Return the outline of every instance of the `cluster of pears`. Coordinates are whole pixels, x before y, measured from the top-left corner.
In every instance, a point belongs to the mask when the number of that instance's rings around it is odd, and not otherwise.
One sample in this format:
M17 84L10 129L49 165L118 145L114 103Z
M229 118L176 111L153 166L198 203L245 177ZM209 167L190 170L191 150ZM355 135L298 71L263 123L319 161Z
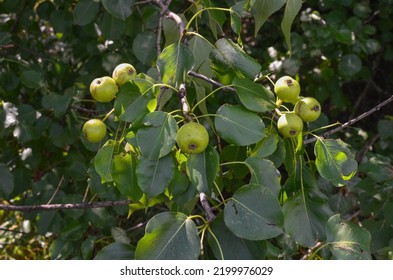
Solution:
M120 87L128 81L134 79L137 74L135 68L130 63L121 63L113 70L112 77L106 76L94 79L90 85L90 93L95 100L99 102L109 102L113 100L118 92ZM194 154L200 153L204 151L208 145L209 137L207 130L204 126L194 121L191 121L184 124L178 131L176 140L179 148L185 153ZM93 143L98 143L106 136L106 125L101 119L89 119L83 126L82 130L87 140Z
M122 63L117 65L112 73L112 77L108 76L97 78L92 81L90 85L90 93L95 100L99 102L110 102L115 98L117 93L122 85L128 81L136 77L137 74L135 69L132 64L126 63ZM93 143L97 143L101 141L106 135L106 126L102 120L98 119L89 119L83 126L82 130L87 140Z
M293 138L298 136L303 131L303 122L312 122L319 118L321 111L321 105L314 97L300 97L300 85L296 80L289 76L284 76L277 80L274 86L274 90L280 102L285 102L294 104L293 111L283 112L279 118L277 124L277 128L284 137Z

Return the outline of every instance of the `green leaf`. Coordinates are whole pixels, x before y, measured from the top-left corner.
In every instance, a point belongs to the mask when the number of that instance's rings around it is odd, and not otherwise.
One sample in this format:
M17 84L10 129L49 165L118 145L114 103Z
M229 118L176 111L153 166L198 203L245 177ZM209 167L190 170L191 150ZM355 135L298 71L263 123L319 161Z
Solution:
M136 57L142 64L147 65L153 65L153 63L156 59L157 54L156 49L156 45L157 37L156 33L148 31L144 32L142 32L137 34L133 42L132 46L134 54Z
M42 87L44 84L44 78L43 73L38 71L32 70L26 70L22 72L20 77L22 84L31 89L36 89Z
M83 26L88 24L93 21L97 14L99 9L99 5L100 4L95 1L87 0L82 0L78 1L74 9L73 16L74 14L74 24Z
M105 144L97 153L94 159L94 165L96 172L100 175L101 179L101 183L111 182L113 179L112 180L112 175L113 155L115 150L118 146L117 142L113 140L108 140Z
M211 248L216 259L231 260L249 260L254 259L258 260L265 259L267 248L266 241L252 241L240 238L233 234L228 228L225 224L224 219L224 215L220 214L215 218L211 224L210 229L208 236L208 242Z
M226 20L226 17L224 12L219 10L212 9L208 9L210 10L207 10L209 23L209 26L215 38L217 38L217 34L222 31L222 26ZM202 2L205 8L216 7L216 4L212 3L212 1L210 0L202 0Z
M99 251L95 257L94 260L130 260L134 259L134 257L135 247L129 244L124 243L120 242L115 242L108 245L106 246Z
M383 220L378 218L374 219L366 219L362 221L362 228L366 229L370 233L371 237L370 250L371 253L377 253L386 248L387 244L391 243L390 244L391 248L393 244L392 238L393 234L393 227L391 223L386 219ZM393 210L392 207L384 207L385 213L389 210ZM377 209L377 211L381 210L381 202L380 200Z
M339 63L338 68L339 72L344 76L349 77L353 76L359 72L361 70L362 66L362 62L358 55L354 54L347 54L343 56L342 56Z
M101 0L102 3L104 7L109 13L115 17L120 19L123 20L127 19L132 13L134 11L132 10L133 4L137 1L135 0Z
M241 102L248 110L256 112L265 112L274 110L277 107L275 103L275 96L270 90L266 89L263 85L257 84L248 79L243 79L236 77L233 79L233 83L238 95Z
M166 84L174 85L176 87L185 82L187 72L191 70L193 66L193 56L189 48L184 44L180 43L173 43L165 48L159 56L157 60L157 65L162 75L162 82Z
M286 232L299 244L306 247L311 247L315 245L317 241L326 239L325 238L326 229L325 231L326 222L333 213L328 204L328 199L324 194L319 191L314 171L306 166L302 160L297 160L297 164L295 164L294 169L290 176L284 185L284 188L288 194L293 193L294 195L288 198L283 205L284 219L284 227Z
M106 39L117 40L121 38L126 27L126 23L123 21L115 17L108 13L104 13L104 15L99 25L102 32L102 33Z
M342 260L371 260L370 249L371 235L367 230L358 226L354 224L348 223L341 219L340 215L338 214L333 216L328 220L326 228L327 241L335 259Z
M267 129L266 132L268 134L257 143L256 144L253 150L251 155L253 156L262 157L266 157L271 155L277 150L279 139L279 137L277 133L272 131L271 129Z
M270 16L278 10L285 4L286 0L253 0L249 2L252 9L252 13L255 20L255 31L254 35L257 36L257 34L261 27Z
M325 228L326 222L332 213L327 204L327 198L322 193L317 190L309 191L299 190L296 194L287 199L283 206L283 210L285 218L284 227L286 232L299 244L306 247L313 247L319 240L323 240L325 237Z
M229 199L224 210L224 217L226 226L238 237L251 240L263 240L273 238L279 235L283 232L282 228L283 220L283 214L279 203L275 195L268 188L255 184L249 184L242 187L235 192L232 198Z
M55 117L59 118L65 114L70 104L72 99L70 96L66 95L62 95L54 93L49 93L51 94L45 95L42 99L42 107L48 110L52 110L55 116Z
M331 139L323 140L319 139L316 143L314 148L314 152L316 156L316 166L320 175L331 182L336 185L343 185L347 181L351 179L356 173L358 165L353 155L348 147L348 145L339 139L337 140Z
M236 73L238 77L243 78L247 78L253 80L258 73L259 73L261 68L260 64L242 50L239 46L229 39L223 38L218 40L215 44L216 48L211 51L210 57L213 63L213 68L216 68L218 72L227 72L232 70Z
M241 32L242 30L242 24L240 15L233 11L231 11L230 15L231 23L231 27L234 32L238 35L237 40L239 44L240 45L242 46Z
M291 46L290 37L291 27L294 20L296 16L300 10L302 6L302 0L287 0L287 2L285 8L283 19L281 23L281 28L284 35L285 40L289 50L290 53L291 51Z
M129 153L124 153L115 156L113 160L112 173L112 177L115 184L118 189L119 189L120 193L127 197L129 197L136 201L140 199L142 195L142 191L138 185L136 175L136 160L134 155Z
M224 104L218 109L217 114L215 118L215 126L219 135L227 142L233 144L240 146L245 146L253 144L261 140L265 135L265 126L261 118L257 115L251 112L246 110L242 106L236 105Z
M199 192L203 192L210 196L211 190L213 186L214 181L217 174L219 162L219 156L216 150L212 147L208 146L204 152L197 154L190 154L187 161L187 174L190 179L191 183Z
M188 42L189 46L194 58L194 67L193 67L196 71L200 68L202 64L209 60L209 55L212 49L212 45L207 42L202 38L198 36L194 36Z
M347 29L336 30L332 28L331 27L331 32L333 33L336 40L341 43L348 45L350 45L354 43L354 41L352 38L353 36L351 31Z
M250 183L257 184L268 188L277 198L280 192L281 188L280 180L281 182L281 175L277 168L274 165L272 161L263 158L255 157L248 157L245 162L250 169L251 176Z
M149 102L153 96L153 92L149 90L146 94L141 94L139 87L135 83L135 81L124 84L121 88L117 95L114 106L115 108L116 115L118 115L120 120L128 122L134 122L143 118L149 111L147 106Z
M138 242L135 253L135 259L139 259L143 260L150 259L175 260L197 260L200 253L200 241L197 228L194 222L183 213L163 212L150 219L146 226L145 235Z
M175 165L171 155L170 154L163 157L156 159L151 160L146 158L140 158L136 168L136 172L138 184L142 190L146 195L149 198L153 197L162 193L172 180L174 175Z
M137 142L141 152L142 156L149 159L157 159L166 155L170 153L176 142L176 138L178 127L175 119L169 114L165 112L160 111L156 111L146 115L143 120L144 128L139 129L136 135Z
M9 169L5 164L1 163L0 164L0 179L1 177L0 184L0 198L8 198L8 195L11 194L14 189L14 178L13 174L9 171Z

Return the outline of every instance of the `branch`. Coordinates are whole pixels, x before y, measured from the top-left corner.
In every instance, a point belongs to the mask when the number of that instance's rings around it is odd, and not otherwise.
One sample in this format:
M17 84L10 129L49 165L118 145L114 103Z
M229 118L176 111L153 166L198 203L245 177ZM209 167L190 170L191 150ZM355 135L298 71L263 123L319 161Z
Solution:
M224 87L223 90L231 91L232 92L236 92L236 90L232 87L225 87L225 85L218 82L201 74L197 73L193 71L189 71L188 74L188 75L205 81L217 87Z
M110 201L91 203L86 203L52 204L30 205L25 205L21 206L15 205L0 204L0 210L11 211L15 211L28 212L42 210L46 211L50 210L67 209L78 209L99 208L103 208L108 207L128 205L128 204L132 203L132 200L124 200L120 201Z
M334 129L328 131L319 136L320 137L325 138L330 135L342 130L347 127L352 125L357 122L365 118L375 112L379 110L384 106L388 104L393 101L393 94L391 97L384 101L379 104L370 110L362 114L357 117L350 120L338 127ZM308 144L316 141L318 139L316 137L312 138L311 138L304 141L304 144Z
M185 84L181 84L179 88L179 91L178 96L181 104L182 110L182 112L184 116L188 121L192 121L192 118L189 113L190 113L190 107L188 103L186 93L186 89Z
M185 32L185 25L183 21L180 16L174 13L168 9L168 6L171 1L166 5L160 0L156 0L152 1L155 2L161 9L163 13L167 15L167 17L173 19L179 27L180 36L182 36Z
M215 217L214 213L213 213L211 208L207 199L207 197L202 191L200 194L200 201L203 208L206 213L207 217L207 221L210 222L215 218Z

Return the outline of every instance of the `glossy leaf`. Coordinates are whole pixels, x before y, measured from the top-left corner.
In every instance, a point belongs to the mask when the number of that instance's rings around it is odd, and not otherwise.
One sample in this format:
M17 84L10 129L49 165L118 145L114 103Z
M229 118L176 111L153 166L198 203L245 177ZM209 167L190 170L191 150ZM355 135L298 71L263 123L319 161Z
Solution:
M278 197L281 187L280 180L281 182L281 174L271 161L263 158L255 157L249 157L244 161L250 169L251 176L250 183L261 185L267 188L277 197Z
M73 16L74 14L74 23L78 25L85 25L93 21L97 14L99 9L99 3L89 0L81 0L79 1L78 1L74 9Z
M268 188L255 184L250 184L242 187L235 192L232 198L229 199L224 210L224 217L226 226L238 237L251 240L263 240L273 238L279 235L283 232L282 228L283 222L283 214L277 198Z
M157 55L156 46L157 37L156 33L150 32L141 32L143 33L138 33L133 42L133 44L132 48L135 55L138 60L145 65L152 65L155 60Z
M106 246L99 251L95 257L94 260L130 260L134 259L134 257L135 247L129 244L121 242L115 242L108 245Z
M216 259L231 260L239 260L264 259L266 254L267 248L266 241L253 241L240 238L233 234L229 228L225 225L224 218L223 214L221 214L215 218L211 224L210 229L208 236L208 241L211 248Z
M267 136L266 136L259 141L255 146L252 152L252 156L265 157L269 156L272 154L277 150L278 146L279 138L278 134L274 131L270 130L267 129L266 134L267 132Z
M191 70L193 66L193 56L188 46L184 44L180 43L173 43L165 48L160 55L157 60L157 65L162 75L162 82L168 84L173 85L176 87L185 82L187 72Z
M261 67L259 63L245 53L239 46L229 39L223 38L218 40L215 44L216 48L212 50L210 57L211 58L215 68L220 72L224 72L233 71L238 75L236 76L243 78L254 79L256 75L260 72Z
M234 32L238 35L237 39L238 43L242 46L241 32L242 28L242 23L240 15L234 12L231 12L230 15L231 23L231 27Z
M316 190L310 191L299 190L296 194L288 198L283 206L283 210L285 219L284 226L286 232L299 244L306 247L313 247L319 240L323 240L325 237L325 228L326 222L332 213L327 203L327 198L320 192Z
M133 0L101 0L102 3L105 9L112 15L122 20L124 20L128 18L132 13L133 9L132 11L133 4L137 1Z
M254 35L256 36L258 32L267 19L275 12L281 8L285 4L286 0L252 0L250 1L250 5L252 8L252 13L255 20L255 31Z
M189 47L192 52L194 59L194 68L196 72L199 68L200 68L202 64L209 60L209 55L212 49L212 45L207 42L202 38L198 36L193 36L189 41Z
M131 83L126 85L128 86L123 86L119 92L117 97L118 101L115 101L115 107L116 111L120 113L120 120L130 122L134 122L139 119L143 118L149 111L147 106L152 97L152 92L148 92L142 95L141 94L138 87L135 84Z
M160 111L156 111L158 112L153 112L146 115L143 120L144 127L138 130L136 137L139 148L141 153L143 157L150 159L157 159L162 157L170 153L176 142L176 138L178 127L176 121L170 114Z
M281 23L281 28L284 35L285 40L289 50L291 53L291 44L290 39L291 27L294 20L296 16L300 10L302 6L302 0L287 0L286 3L283 19Z
M227 142L233 144L240 146L245 146L253 144L261 140L265 135L265 126L261 118L257 115L251 112L246 110L238 105L234 105L224 104L218 109L217 114L215 118L215 126L219 135Z
M135 259L139 259L143 260L150 259L173 260L196 260L200 253L200 241L197 228L194 222L183 213L163 212L150 219L145 228L145 235L138 242L135 253Z
M347 144L340 140L327 139L325 140L318 140L314 147L314 152L316 156L316 166L320 175L331 182L336 185L343 185L347 181L351 179L355 174L357 170L358 165L356 161Z
M358 226L354 224L349 223L341 219L340 215L338 214L333 216L328 220L326 228L327 237L327 241L335 259L342 260L371 260L370 250L371 237L369 232L365 229Z
M136 168L136 172L138 184L142 190L146 195L149 198L153 197L162 193L171 181L173 179L175 166L171 155L167 155L167 156L156 159L140 158Z
M120 154L115 156L113 160L112 173L112 177L114 182L116 186L119 190L121 194L134 200L138 200L142 197L142 192L138 185L136 175L136 159L132 154L128 153L123 153L125 154Z
M255 83L248 79L243 79L235 77L233 81L234 86L236 90L240 100L244 107L251 111L258 112L265 112L274 110L277 107L275 103L275 98L274 94L263 86L259 84Z
M294 168L293 172L284 184L284 188L287 193L294 193L294 195L289 197L285 202L283 206L284 218L285 216L284 225L285 231L299 244L303 246L310 247L314 246L318 240L325 240L325 228L327 220L334 214L329 207L327 197L318 189L315 174L315 172L305 165L302 161L298 160Z
M115 150L117 146L117 142L113 140L109 140L97 153L94 159L94 165L96 172L100 175L102 184L103 183L110 182L112 181L112 175L113 155Z
M199 192L203 192L210 195L214 180L217 174L219 162L219 156L216 150L212 147L208 146L204 152L197 154L190 154L187 161L187 174L190 179L191 183Z

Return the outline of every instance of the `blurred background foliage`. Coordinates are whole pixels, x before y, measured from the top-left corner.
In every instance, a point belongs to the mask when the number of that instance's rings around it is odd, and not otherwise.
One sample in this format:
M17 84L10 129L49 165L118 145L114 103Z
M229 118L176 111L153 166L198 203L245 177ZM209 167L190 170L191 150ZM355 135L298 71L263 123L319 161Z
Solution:
M98 146L81 139L81 127L85 120L92 117L103 117L111 108L111 104L99 104L92 101L87 87L95 77L106 75L119 63L125 61L133 64L138 71L155 75L157 29L160 10L158 6L146 1L124 0L117 1L63 0L0 0L0 98L2 105L0 112L0 203L26 205L34 204L87 202L91 199L108 200L125 199L116 189L102 184L91 163ZM243 14L241 37L245 51L262 65L263 73L273 77L288 74L299 78L304 95L316 97L322 104L323 116L314 124L314 128L337 122L343 123L372 108L392 95L393 81L393 21L393 0L356 1L352 0L306 0L295 20L291 34L292 54L290 55L280 28L283 11L279 11L267 20L255 36L255 21L249 14ZM106 245L116 241L132 243L143 235L143 226L154 213L136 214L127 219L128 206L111 208L23 213L0 211L0 259L91 259ZM392 259L393 245L393 116L390 104L351 127L330 137L343 139L352 147L360 164L358 174L347 186L336 188L320 178L318 184L328 197L331 208L345 219L357 222L369 230L372 236L372 256L376 259ZM223 29L212 33L210 18L203 13L198 22L199 32L213 43L219 37L238 38L233 32L226 14L217 13L214 18L222 18ZM188 1L172 1L170 9L189 21L195 11L195 6ZM178 38L178 30L174 22L166 18L163 23L163 36L162 47ZM216 1L219 6L231 7L241 1ZM277 246L287 250L291 249L284 237ZM116 126L112 118L106 121L113 133ZM225 75L214 73L216 80L225 81ZM296 258L296 252L288 252L286 258ZM215 107L213 98L209 106Z

